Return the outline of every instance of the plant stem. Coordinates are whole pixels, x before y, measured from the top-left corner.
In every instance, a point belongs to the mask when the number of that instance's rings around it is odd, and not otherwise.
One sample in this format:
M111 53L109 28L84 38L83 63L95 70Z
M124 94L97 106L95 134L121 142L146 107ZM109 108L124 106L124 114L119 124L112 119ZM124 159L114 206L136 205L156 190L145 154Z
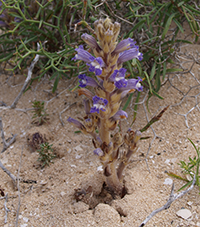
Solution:
M109 168L111 175L107 177L106 178L106 182L108 186L112 193L113 193L114 197L119 196L121 197L123 188L123 183L121 182L120 181L117 175L116 166L116 160L107 165L108 169Z
M101 119L101 123L99 132L101 140L103 141L101 142L104 142L108 145L110 142L110 132L108 128L107 127L107 119Z
M122 174L124 169L128 163L129 160L132 154L135 153L137 144L141 137L141 135L140 131L136 131L134 137L132 141L130 141L131 143L129 147L128 146L128 151L124 159L122 159L122 161L120 163L118 168L117 175L120 181L121 179L122 181Z

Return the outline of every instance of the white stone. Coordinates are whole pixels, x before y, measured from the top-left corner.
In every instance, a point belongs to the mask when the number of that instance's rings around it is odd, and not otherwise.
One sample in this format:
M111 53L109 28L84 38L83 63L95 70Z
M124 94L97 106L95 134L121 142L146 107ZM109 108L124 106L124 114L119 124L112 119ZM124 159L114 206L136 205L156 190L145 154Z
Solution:
M187 219L192 216L192 214L190 210L186 209L182 209L180 210L175 214L178 216L184 219Z
M74 148L74 149L79 152L83 151L83 148L82 150L81 145L79 145Z
M28 222L30 220L26 217L23 217L23 221Z
M190 201L189 200L187 204L190 206L194 203Z
M165 163L169 165L170 163L170 159L166 159Z
M77 154L75 158L78 159L79 159L83 156L81 155L79 155Z
M98 171L102 172L103 170L103 166L99 166L97 167L97 171Z
M62 197L66 195L66 194L63 190L60 194Z
M21 225L19 226L21 227L27 227L28 224L23 224Z
M168 185L172 185L173 181L172 179L168 178L166 178L163 184Z

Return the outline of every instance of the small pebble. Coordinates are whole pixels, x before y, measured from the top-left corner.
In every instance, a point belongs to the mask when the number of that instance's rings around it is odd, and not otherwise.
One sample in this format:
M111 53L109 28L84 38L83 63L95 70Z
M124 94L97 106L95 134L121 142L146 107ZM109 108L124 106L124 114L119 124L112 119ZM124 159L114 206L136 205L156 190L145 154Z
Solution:
M186 220L187 219L192 216L192 214L190 210L186 209L182 209L180 210L175 214L178 216Z
M169 165L170 163L170 159L166 159L165 163Z
M190 206L194 203L190 201L186 204L188 204Z
M67 194L63 191L60 193L61 197L65 196Z
M79 155L77 154L75 158L78 159L79 159L83 156L81 155Z
M79 145L74 148L74 149L79 152L83 151L83 148L82 150L81 145Z
M166 178L163 184L168 185L172 185L173 181L172 179L168 178Z
M26 217L23 217L23 221L28 222L30 220Z
M99 172L103 171L103 166L98 166L97 169L97 171L101 171Z

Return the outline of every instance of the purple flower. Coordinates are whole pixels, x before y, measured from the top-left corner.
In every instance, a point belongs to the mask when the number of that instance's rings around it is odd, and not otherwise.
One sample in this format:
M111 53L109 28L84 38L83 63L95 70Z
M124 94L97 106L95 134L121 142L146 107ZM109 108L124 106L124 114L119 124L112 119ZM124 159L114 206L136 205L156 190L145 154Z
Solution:
M93 151L95 155L97 155L101 157L104 156L104 152L100 149L102 148L98 148Z
M128 114L124 111L122 110L121 110L117 111L117 112L112 118L112 120L116 120L114 121L126 118L128 118Z
M80 37L92 48L96 48L94 49L100 50L101 49L97 43L96 39L92 36L86 33L85 33Z
M97 87L98 85L98 84L93 78L89 77L84 74L81 74L78 76L79 80L79 84L80 82L79 86L83 88L84 87L88 86Z
M105 65L105 64L102 58L100 57L95 58L94 56L93 56L88 52L84 50L82 45L79 46L79 47L75 49L78 52L72 60L82 60L87 63L87 64L89 67L89 71L91 72L95 72L96 75L101 75L102 71L102 67L106 66Z
M133 39L129 38L127 39L125 39L118 43L115 49L112 54L117 54L127 50L131 48L134 48L139 49L139 47L135 45L136 43Z
M140 82L142 82L142 80L139 76L138 79L130 79L127 81L127 85L125 88L121 88L121 89L117 91L119 92L120 90L121 94L121 98L126 97L124 96L132 90L136 90L141 91L143 90L143 87Z
M140 51L139 53L139 50L137 46L133 48L132 48L121 53L118 59L117 63L118 65L122 64L122 63L130 60L136 58L139 60L142 60L143 59L143 55Z
M90 64L86 64L89 66L90 66L89 69L90 72L96 72L94 73L98 76L101 75L102 71L102 67L106 66L105 65L105 64L101 57L97 57L97 58L93 60Z
M74 58L70 59L73 60L83 60L85 62L90 63L95 60L95 56L94 58L89 52L85 51L82 45L79 46L79 47L74 50L76 50L78 54L75 55Z
M125 89L132 90L130 89L135 89L139 91L143 91L143 87L140 82L144 81L139 77L137 78L139 79L129 79L127 85Z
M94 96L93 99L93 105L90 111L90 113L95 113L96 111L99 115L100 110L104 111L106 110L105 106L109 103L108 102L106 99L101 98L97 96Z
M127 85L127 80L125 78L126 69L122 68L119 70L114 70L113 74L111 75L109 79L110 79L110 81L114 82L115 86L119 89L123 87L126 87Z
M77 120L74 119L70 117L66 120L70 123L71 123L81 130L86 131L85 127L82 123Z

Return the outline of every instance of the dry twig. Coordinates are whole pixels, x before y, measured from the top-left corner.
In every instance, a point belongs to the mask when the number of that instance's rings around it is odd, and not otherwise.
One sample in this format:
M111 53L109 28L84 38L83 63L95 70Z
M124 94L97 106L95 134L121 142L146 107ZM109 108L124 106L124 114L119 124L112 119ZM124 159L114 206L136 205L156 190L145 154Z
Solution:
M7 204L6 206L8 198L8 193L6 193L5 197L5 201L4 206L6 214L5 215L5 219L4 223L6 224L7 222L7 218L8 212L12 212L7 208Z
M13 143L15 142L17 134L13 135L11 136L13 136L9 141L8 143L5 139L3 128L3 125L1 117L0 118L0 124L1 136L3 143L3 148L1 152L2 153Z
M35 65L39 59L40 55L36 54L36 55L29 68L28 69L28 75L20 92L11 105L9 106L0 107L0 109L15 109L18 102L25 90L26 90L27 86L29 83L32 77L32 72L34 68ZM37 51L41 50L40 49L40 46L38 42L37 44Z
M194 175L194 177L192 185L187 189L178 194L174 194L174 183L173 183L170 196L166 204L159 208L153 211L142 223L139 227L143 227L153 216L160 212L164 210L169 209L172 203L173 202L177 199L183 196L191 190L192 190L195 184L196 180L196 175Z
M17 227L18 225L19 214L21 203L20 188L19 182L20 182L19 176L22 162L23 149L22 147L22 152L21 153L19 166L18 170L17 181L18 197L18 205L16 217L16 221L15 226Z

